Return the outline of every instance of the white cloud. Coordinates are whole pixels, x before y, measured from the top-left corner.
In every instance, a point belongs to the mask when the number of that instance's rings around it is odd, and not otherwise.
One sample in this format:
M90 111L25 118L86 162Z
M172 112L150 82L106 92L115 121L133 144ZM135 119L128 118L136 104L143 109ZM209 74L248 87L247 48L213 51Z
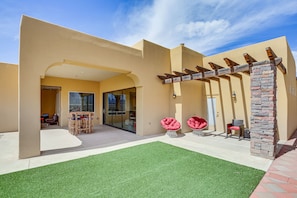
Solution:
M284 23L285 16L297 13L297 1L284 0L271 2L270 0L252 0L247 3L237 0L232 1L226 0L191 0L186 1L174 0L156 0L150 5L136 8L129 16L128 21L125 25L126 31L120 31L123 33L117 41L128 45L132 45L142 39L145 39L157 43L169 48L175 47L182 43L195 50L204 53L210 53L215 52L217 48L223 47L225 45L254 34L261 34L264 30Z
M218 34L228 30L230 24L228 21L221 19L220 20L206 21L207 22L200 21L194 22L190 22L186 24L181 24L177 25L176 30L182 34L186 35L188 38L197 37L205 37L211 34Z

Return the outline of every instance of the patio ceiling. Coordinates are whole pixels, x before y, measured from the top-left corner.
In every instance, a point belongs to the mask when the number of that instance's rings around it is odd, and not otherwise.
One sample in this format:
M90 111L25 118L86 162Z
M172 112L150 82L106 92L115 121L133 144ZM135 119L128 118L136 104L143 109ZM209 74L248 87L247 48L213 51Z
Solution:
M118 75L122 74L122 72L109 71L104 69L100 69L93 67L77 66L79 65L66 64L64 63L58 66L54 66L49 68L46 73L45 76L56 77L74 79L80 80L95 81L99 82Z

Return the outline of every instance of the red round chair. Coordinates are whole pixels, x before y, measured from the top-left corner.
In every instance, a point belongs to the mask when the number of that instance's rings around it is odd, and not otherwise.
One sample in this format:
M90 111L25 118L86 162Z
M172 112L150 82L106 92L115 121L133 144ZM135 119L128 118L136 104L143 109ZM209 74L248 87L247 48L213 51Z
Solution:
M162 127L167 130L179 130L181 126L181 124L174 118L171 117L167 117L163 119L162 118L161 123Z
M161 123L162 127L167 130L166 134L170 137L176 137L178 136L176 132L178 130L181 128L181 124L174 118L170 117L167 117L163 119L162 118Z
M196 116L193 117L189 118L187 121L188 126L192 129L194 134L198 135L203 136L206 134L201 131L208 126L208 125L207 121L203 118Z
M207 122L205 119L200 117L195 116L190 118L187 121L188 126L192 129L194 130L195 129L201 130L207 127L208 123Z

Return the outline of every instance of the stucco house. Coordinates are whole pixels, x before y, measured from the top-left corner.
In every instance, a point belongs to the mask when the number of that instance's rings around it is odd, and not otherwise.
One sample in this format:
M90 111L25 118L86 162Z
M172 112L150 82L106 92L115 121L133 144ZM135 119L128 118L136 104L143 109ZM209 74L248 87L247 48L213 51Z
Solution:
M244 120L245 128L251 129L251 153L265 157L273 158L275 154L275 141L280 140L287 140L297 128L297 122L294 120L297 116L296 75L295 62L286 38L282 37L210 56L205 56L181 44L175 48L170 49L148 41L142 40L132 46L125 46L29 17L23 16L21 22L20 31L19 64L0 63L1 113L5 115L0 121L0 132L19 131L19 158L26 158L40 155L40 116L45 113L59 114L59 125L63 127L67 126L69 112L76 109L94 112L94 124L106 124L127 130L142 136L160 133L164 132L160 124L161 119L168 116L174 117L182 123L181 132L187 132L191 130L186 123L187 119L195 115L208 119L210 130L226 132L226 124L236 118ZM259 111L263 111L260 116L268 126L261 131L257 131ZM267 90L266 82L269 88L272 82L272 90ZM259 71L266 67L270 71Z

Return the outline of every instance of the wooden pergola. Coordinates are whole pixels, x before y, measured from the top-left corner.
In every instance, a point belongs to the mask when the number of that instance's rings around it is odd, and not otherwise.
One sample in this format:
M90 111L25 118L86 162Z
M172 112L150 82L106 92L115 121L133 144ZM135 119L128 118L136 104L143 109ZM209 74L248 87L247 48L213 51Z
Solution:
M248 120L248 117L246 109L245 89L242 74L250 75L252 66L262 65L265 60L260 62L247 53L244 53L243 56L247 64L240 65L234 61L228 58L224 58L225 63L229 67L224 67L212 62L208 63L212 69L208 69L204 67L200 66L196 66L196 71L191 70L186 68L183 72L173 71L174 74L165 73L164 75L157 75L163 84L169 84L186 81L195 80L201 81L209 83L209 87L210 97L213 98L212 90L211 81L215 81L218 83L220 95L220 100L223 101L221 85L221 79L228 80L229 84L229 90L232 98L232 90L231 76L239 79L241 87L242 93L244 112L245 120ZM268 59L275 65L276 65L283 74L286 74L286 69L282 63L282 58L276 56L276 55L270 47L266 47L266 51ZM233 118L235 118L235 111L234 104L231 102ZM223 125L226 125L224 115L223 113ZM224 107L225 106L221 105L222 112L224 112ZM246 124L247 128L249 128L249 124L247 121ZM214 111L214 103L212 104L213 110ZM214 128L216 131L216 122ZM213 117L214 113L213 111Z
M208 62L211 68L211 70L200 66L196 66L196 71L185 68L183 72L172 71L175 74L170 74L158 75L158 78L165 84L169 84L173 83L193 80L197 80L209 83L209 89L211 99L212 97L212 85L211 81L216 81L218 85L220 101L222 101L220 106L222 113L224 109L221 84L221 79L227 80L229 82L230 96L232 99L232 88L231 77L240 79L243 106L246 128L250 129L250 151L252 155L258 156L270 159L274 159L276 153L277 131L277 119L276 96L277 92L276 71L277 73L276 66L284 75L287 73L286 69L282 63L282 58L277 56L270 47L266 47L266 53L269 60L258 61L247 53L242 54L247 64L240 65L234 61L228 58L223 58L228 67L221 66L212 62ZM248 120L245 90L243 74L249 75L251 83L250 87L251 91L251 115L250 126ZM223 126L226 126L224 113L222 114L222 121ZM232 103L233 120L235 118L235 110L233 102ZM214 129L216 132L216 121L214 124ZM212 110L214 111L214 105L212 101ZM213 115L215 117L214 112Z
M240 72L249 75L251 71L251 67L255 65L259 65L259 62L247 53L243 54L245 60L247 64L240 65L234 61L228 58L224 58L225 62L228 67L224 67L219 65L212 62L208 63L212 69L212 70L205 68L201 66L196 66L196 71L191 70L186 68L183 72L173 71L174 74L165 73L164 75L157 75L159 79L161 79L164 84L168 84L185 81L194 80L198 80L208 82L212 80L218 81L218 78L222 78L230 80L230 75L241 79L242 75L238 73ZM286 69L282 63L282 59L276 56L272 49L270 47L266 47L266 52L269 59L271 61L276 65L283 74L286 74Z

